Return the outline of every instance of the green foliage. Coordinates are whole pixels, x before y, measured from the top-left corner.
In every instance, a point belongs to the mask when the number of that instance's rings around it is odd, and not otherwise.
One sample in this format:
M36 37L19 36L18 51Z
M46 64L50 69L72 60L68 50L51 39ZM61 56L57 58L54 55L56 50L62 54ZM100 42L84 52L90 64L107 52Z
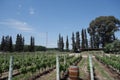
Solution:
M67 64L65 65L60 65L60 73L61 71L65 72L66 71L68 67Z
M76 34L76 42L75 47L76 45L76 51L78 51L79 53L80 49L80 38L79 31L77 31Z
M75 52L76 52L77 48L76 49L76 44L75 40L74 33L72 33L72 51Z
M88 48L88 42L87 38L86 29L82 29L81 34L82 41L81 44L81 48L84 49Z
M42 46L35 46L35 42L34 37L31 37L30 40L30 45L25 45L24 42L25 41L21 34L17 34L16 41L15 45L14 43L13 45L12 38L11 36L2 36L2 38L0 46L0 51L3 51L8 52L6 51L12 52L16 52L14 51L20 52L24 52L22 51L27 52L31 51L29 52L40 51L46 51L47 50L46 47Z
M3 70L0 64L0 78L2 75Z
M68 35L66 38L66 51L69 51L69 44Z
M63 37L59 34L58 47L59 50L62 51L64 50L64 42Z
M35 50L35 44L34 37L31 36L30 41L29 51L32 52L36 51Z
M3 51L4 51L5 43L5 39L3 35L2 38L2 42L1 40L0 50Z
M4 37L3 35L0 47L1 52L2 51L7 51L12 52L13 50L12 38L13 37L9 36Z
M110 56L105 56L101 57L96 55L96 58L100 61L108 66L110 66L115 69L120 71L120 66L119 61L120 63L120 56L112 56L108 57Z
M23 38L21 34L17 34L16 42L15 46L15 50L19 52L23 51L24 47L24 36Z
M26 66L22 65L21 69L20 67L20 72L23 74L27 73L27 71Z
M94 48L102 44L102 48L103 46L104 48L105 44L113 42L115 39L115 37L114 32L118 30L119 30L120 22L120 20L119 20L113 16L99 16L101 17L97 17L95 20L91 21L90 26L89 24L88 32L90 35L93 41L94 42L96 42L91 44L95 45L92 47Z
M104 51L107 52L119 52L120 50L120 40L116 40L113 42L105 45L107 46L104 47Z
M42 46L35 46L35 50L38 51L46 51L47 50L46 47Z
M32 73L36 72L37 68L38 67L34 64L35 65L30 66L30 72Z

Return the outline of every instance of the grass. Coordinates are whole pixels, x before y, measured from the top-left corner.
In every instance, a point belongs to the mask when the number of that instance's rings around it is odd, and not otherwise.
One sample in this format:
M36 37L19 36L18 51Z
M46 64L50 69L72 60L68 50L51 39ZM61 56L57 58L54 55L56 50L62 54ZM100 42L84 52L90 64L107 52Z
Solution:
M105 79L109 80L113 80L110 76L101 66L101 65L94 60L93 59L94 63L95 69L97 69Z
M79 73L80 71L79 77L84 79L85 78L87 74L86 74L85 70L82 70L86 67L87 70L88 58L89 57L83 57L81 61L78 66L79 66L79 71L80 69ZM85 53L86 56L88 54L85 52L81 54L83 55Z
M82 68L85 61L84 57L81 61L82 62L78 65L80 70L81 66ZM84 73L80 73L79 76L82 77L84 76ZM79 72L80 72L80 71L79 70Z

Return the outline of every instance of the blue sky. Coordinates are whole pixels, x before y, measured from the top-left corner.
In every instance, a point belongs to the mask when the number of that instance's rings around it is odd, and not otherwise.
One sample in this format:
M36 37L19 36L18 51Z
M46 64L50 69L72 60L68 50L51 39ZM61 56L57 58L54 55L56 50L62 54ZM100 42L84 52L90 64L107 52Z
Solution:
M28 44L29 44L30 36L34 36L35 38L35 44L37 45L41 45L46 46L46 33L48 37L47 47L56 47L57 45L57 41L59 33L63 36L66 41L66 39L67 34L69 37L69 41L71 44L71 36L72 32L81 31L82 28L88 28L91 21L92 20L99 16L107 16L112 15L119 19L120 19L120 0L0 0L0 38L4 35L12 35L13 39L13 42L15 42L16 36L17 33L22 34L25 38L25 43ZM119 39L119 34L120 32L117 32L116 34ZM1 38L0 40L1 42Z

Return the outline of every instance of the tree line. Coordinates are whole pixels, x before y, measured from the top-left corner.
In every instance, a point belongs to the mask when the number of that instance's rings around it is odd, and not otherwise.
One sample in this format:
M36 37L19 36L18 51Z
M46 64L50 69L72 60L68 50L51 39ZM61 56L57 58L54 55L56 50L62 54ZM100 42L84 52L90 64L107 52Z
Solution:
M114 41L118 40L115 35L115 32L120 30L119 27L120 29L120 20L116 18L113 16L100 16L96 18L94 19L96 20L92 20L90 23L88 28L86 29L82 29L81 32L81 37L80 39L80 34L78 30L76 33L76 37L73 31L72 36L72 51L75 52L79 52L80 50L89 49L106 49L106 46L108 46L107 44L113 43ZM64 45L63 36L62 37L60 33L59 35L58 44L58 49L61 51L63 51L64 49ZM65 50L70 50L69 49L69 44L68 37L67 35L66 42L66 48ZM87 33L90 35L90 38L88 42Z
M120 26L120 20L116 18L113 16L101 16L99 17L98 17L94 20L91 21L89 25L88 29L87 29L90 36L90 40L92 44L91 45L92 48L98 48L102 47L103 48L108 44L114 42L117 38L115 36L115 32L119 30Z
M10 36L2 36L2 38L0 46L0 51L7 52L15 52L13 51L19 52L28 51L33 52L37 50L37 51L42 50L46 50L46 48L42 46L35 46L35 40L33 36L30 37L30 44L29 45L25 45L25 40L23 36L21 35L23 34L17 34L15 44L13 44L12 37Z
M72 45L71 43L72 47L72 52L79 52L82 50L80 49L88 48L88 42L87 38L86 29L82 29L81 34L82 38L81 36L81 42L80 39L80 34L78 30L76 33L76 37L73 31L71 39L72 41ZM62 37L60 33L59 36L59 38L57 42L58 44L58 49L61 51L65 51L63 50L68 51L70 50L69 47L70 44L69 43L68 36L66 36L66 41L64 44L63 35ZM64 50L64 48L65 48L65 49Z

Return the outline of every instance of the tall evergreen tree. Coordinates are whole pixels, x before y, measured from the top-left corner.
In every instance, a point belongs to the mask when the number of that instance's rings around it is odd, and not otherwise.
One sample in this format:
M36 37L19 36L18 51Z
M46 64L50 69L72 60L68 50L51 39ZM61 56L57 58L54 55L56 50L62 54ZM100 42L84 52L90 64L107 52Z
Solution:
M58 47L59 50L62 51L64 50L64 42L63 37L59 34Z
M1 47L1 51L4 51L5 44L5 40L4 36L2 36Z
M12 37L10 36L3 37L5 36L2 37L1 46L1 51L10 51L11 52L13 50Z
M17 34L16 42L15 46L15 50L19 52L23 51L23 39L21 34Z
M79 32L76 32L76 50L79 51L80 51L80 37Z
M81 42L82 46L82 49L86 48L85 47L85 40L84 36L84 32L83 28L81 32L82 40L82 44Z
M9 51L12 52L13 51L13 47L12 38L10 35L9 44Z
M19 47L19 34L17 34L15 47L15 50L18 51Z
M74 33L72 33L72 48L73 52L76 52L76 44L75 40Z
M34 37L31 36L30 41L30 46L29 50L30 52L34 52L35 50L35 46Z
M22 49L24 52L24 41L25 41L23 36L22 41Z
M82 29L81 33L82 39L82 44L81 42L82 46L82 49L84 49L88 48L88 42L87 38L86 29Z
M66 38L66 49L68 52L69 48L69 44L68 35Z
M58 44L58 48L60 51L61 47L61 34L59 34Z
M87 38L86 29L84 29L84 33L85 43L85 48L88 48L88 39Z
M5 51L9 51L10 44L9 39L10 41L9 36L6 36L5 39L5 45L4 49Z
M62 52L64 49L64 41L62 36L61 38L61 46L62 44L61 48Z

